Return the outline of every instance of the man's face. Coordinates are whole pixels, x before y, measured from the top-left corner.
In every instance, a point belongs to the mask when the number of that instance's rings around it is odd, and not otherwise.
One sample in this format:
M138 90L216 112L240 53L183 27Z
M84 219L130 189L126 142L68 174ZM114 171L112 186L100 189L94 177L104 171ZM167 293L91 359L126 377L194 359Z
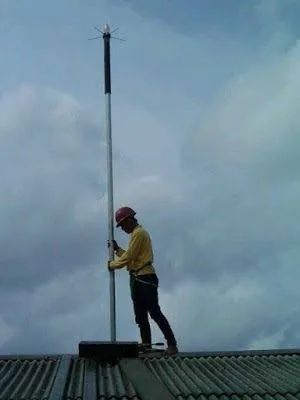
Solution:
M132 232L133 228L133 222L132 218L126 218L120 225L120 227L125 233L130 234Z

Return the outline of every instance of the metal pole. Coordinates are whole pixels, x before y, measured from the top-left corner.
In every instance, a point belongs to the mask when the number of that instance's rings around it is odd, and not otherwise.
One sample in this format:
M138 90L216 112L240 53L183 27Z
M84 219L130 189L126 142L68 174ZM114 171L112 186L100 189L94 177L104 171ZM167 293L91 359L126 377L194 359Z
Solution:
M105 80L104 84L105 98L105 122L107 146L107 183L108 205L108 239L111 244L114 237L114 220L113 189L113 172L112 149L111 119L111 80L110 57L110 40L111 36L108 24L105 24L103 33L104 47L104 76ZM116 317L115 294L115 271L109 271L110 285L110 317L111 339L112 343L116 341ZM109 251L109 260L113 260L114 258L113 246L110 246Z

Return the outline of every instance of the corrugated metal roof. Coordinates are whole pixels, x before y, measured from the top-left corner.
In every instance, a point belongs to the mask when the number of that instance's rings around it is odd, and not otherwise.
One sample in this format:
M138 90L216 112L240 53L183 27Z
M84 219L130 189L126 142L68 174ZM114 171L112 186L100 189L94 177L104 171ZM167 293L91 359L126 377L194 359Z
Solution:
M122 399L140 400L132 384L121 370L118 364L113 366L107 365L101 365L93 360L89 360L74 358L69 371L69 379L66 386L66 399L70 400L77 399L83 399L87 391L91 391L96 395L95 399ZM85 381L90 378L89 384Z
M166 388L175 399L200 400L268 400L272 399L283 400L300 400L300 353L279 354L275 352L269 354L261 353L249 354L245 353L235 354L180 354L175 357L146 356L139 359L127 359L115 365L102 364L94 360L80 358L76 355L38 356L8 357L0 357L0 400L120 400L148 400L155 391L150 388L157 385L156 393L162 393L164 388L159 389L158 382Z
M300 355L259 355L251 356L246 356L185 357L163 358L144 358L144 362L149 369L160 381L164 383L172 394L178 399L224 399L253 399L257 400L271 398L295 400L300 398Z
M48 359L34 360L0 360L0 399L20 399L18 400L27 399L39 399L48 398L55 378L59 362L54 359Z
M68 400L92 399L96 400L113 399L123 400L127 399L134 400L140 400L131 382L123 372L118 364L114 366L102 365L91 360L81 359L76 356L64 356L49 358L33 359L32 357L16 359L0 358L0 400L57 400L61 399Z

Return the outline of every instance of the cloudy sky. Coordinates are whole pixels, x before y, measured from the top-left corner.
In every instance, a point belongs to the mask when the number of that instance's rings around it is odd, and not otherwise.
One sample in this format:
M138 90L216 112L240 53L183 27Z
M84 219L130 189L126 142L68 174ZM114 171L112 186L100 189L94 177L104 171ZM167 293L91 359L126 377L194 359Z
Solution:
M300 81L299 2L291 0L188 0L155 0L148 2L137 0L51 0L0 0L0 46L2 54L0 68L0 160L1 166L0 205L1 218L0 233L0 350L1 354L77 352L79 340L110 340L109 307L109 279L106 267L107 251L106 151L104 125L103 68L102 41L87 41L96 34L94 28L108 22L126 42L112 41L112 104L114 159L115 208L128 203L137 209L140 222L151 232L155 253L155 264L160 280L160 303L173 328L181 351L256 349L300 347L300 268L300 202ZM125 269L116 274L117 340L139 340L133 316L128 287L128 276ZM128 237L116 231L118 242L126 248ZM154 325L154 339L161 341L162 336Z

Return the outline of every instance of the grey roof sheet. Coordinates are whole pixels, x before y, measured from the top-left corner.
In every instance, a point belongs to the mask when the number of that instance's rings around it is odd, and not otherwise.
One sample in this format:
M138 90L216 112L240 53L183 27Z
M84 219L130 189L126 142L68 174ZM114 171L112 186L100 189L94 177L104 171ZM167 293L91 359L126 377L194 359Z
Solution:
M274 398L283 399L300 399L300 355L278 355L234 356L196 357L154 358L145 358L144 362L152 373L167 386L169 390L176 398L203 399L211 399L215 398L230 399L236 398L260 399Z
M56 359L44 359L36 360L32 359L28 360L11 360L7 359L5 360L0 360L0 399L37 399L48 398L55 379L59 363Z
M156 381L161 383L175 399L202 400L266 400L270 399L285 400L300 400L300 351L284 353L274 351L271 353L256 353L224 354L202 353L180 354L176 357L168 357L149 356L141 357L138 361L127 359L126 363L121 363L111 366L106 364L102 365L94 360L83 359L75 355L40 356L36 355L18 357L0 356L0 400L38 400L62 400L96 400L117 399L144 400L147 390L140 390L142 385L136 385L137 381L132 378L138 364ZM143 376L139 373L139 379Z
M132 384L127 377L121 370L120 366L118 364L113 366L105 365L101 365L93 361L76 358L74 358L71 363L69 374L69 380L66 385L66 399L83 399L85 393L88 389L86 380L90 375L90 383L97 399L125 399L140 400Z
M140 400L132 384L123 372L118 364L114 366L102 365L94 361L83 359L70 355L68 355L54 357L37 359L32 356L10 359L7 357L0 359L0 400L55 400L63 399L66 400L77 400L91 398L99 400L110 399L120 399ZM93 393L93 397L89 394Z

